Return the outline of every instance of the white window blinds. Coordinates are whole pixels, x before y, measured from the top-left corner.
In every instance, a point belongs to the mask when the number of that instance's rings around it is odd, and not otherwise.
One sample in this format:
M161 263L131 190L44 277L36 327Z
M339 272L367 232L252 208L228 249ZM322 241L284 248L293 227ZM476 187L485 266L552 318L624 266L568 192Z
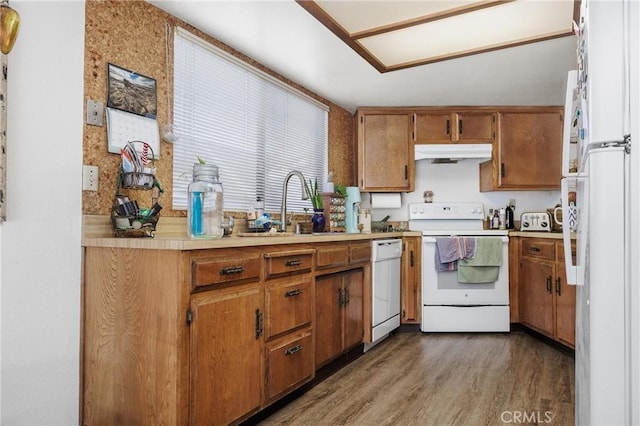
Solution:
M208 163L218 165L224 192L224 210L246 211L259 195L264 201L266 211L279 212L284 178L290 170L300 170L307 179L318 179L319 185L327 174L328 108L318 102L187 32L176 27L174 42L174 131L179 139L174 145L173 160L173 209L186 209L187 188L190 181L194 162L200 157ZM301 200L301 184L293 177L288 189L287 210L301 212L305 207L312 208L310 200Z

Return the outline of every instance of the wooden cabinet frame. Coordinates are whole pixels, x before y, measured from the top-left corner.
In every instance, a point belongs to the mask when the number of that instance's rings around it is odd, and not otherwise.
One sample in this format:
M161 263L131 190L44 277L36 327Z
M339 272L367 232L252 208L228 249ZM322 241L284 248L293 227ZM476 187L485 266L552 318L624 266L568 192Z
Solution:
M333 274L340 277L343 286L353 285L349 293L352 309L344 312L344 329L338 336L343 348L353 348L367 339L363 327L370 329L370 240L334 243L269 245L259 247L189 250L135 249L86 246L83 282L82 424L117 424L125 420L131 424L202 424L237 423L258 412L313 378L315 374L315 277ZM317 247L323 248L320 260L316 265Z

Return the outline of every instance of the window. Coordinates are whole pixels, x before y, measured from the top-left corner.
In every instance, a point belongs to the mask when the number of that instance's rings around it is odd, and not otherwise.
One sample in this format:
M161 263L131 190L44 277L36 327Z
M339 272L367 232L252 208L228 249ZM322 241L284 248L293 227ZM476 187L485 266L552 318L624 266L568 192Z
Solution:
M173 171L173 209L186 209L187 188L190 181L193 165L199 156L208 163L218 165L224 189L224 210L246 211L259 195L264 201L266 210L275 212L280 210L283 180L290 170L300 170L307 180L317 178L320 185L327 173L328 108L324 105L181 29L176 28L174 44L174 130L179 139L174 146ZM301 200L301 185L294 177L289 185L287 201L288 210L300 212L306 207L312 208L310 200Z

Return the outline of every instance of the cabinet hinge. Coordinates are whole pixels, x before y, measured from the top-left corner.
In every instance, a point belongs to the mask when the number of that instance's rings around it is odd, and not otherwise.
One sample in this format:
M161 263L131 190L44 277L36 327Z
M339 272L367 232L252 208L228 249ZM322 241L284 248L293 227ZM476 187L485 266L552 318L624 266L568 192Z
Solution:
M186 314L186 322L188 326L190 326L193 320L193 315L191 309L187 309Z

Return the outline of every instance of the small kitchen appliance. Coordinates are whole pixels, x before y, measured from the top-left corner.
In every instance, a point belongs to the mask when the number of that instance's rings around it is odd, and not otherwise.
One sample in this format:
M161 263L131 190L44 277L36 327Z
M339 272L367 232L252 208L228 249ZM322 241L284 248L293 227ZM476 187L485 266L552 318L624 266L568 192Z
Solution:
M551 232L551 220L550 216L548 212L526 212L522 213L520 223L520 231Z
M360 191L358 187L346 187L346 206L345 217L346 233L359 233L358 224L358 214L359 208L361 201Z

